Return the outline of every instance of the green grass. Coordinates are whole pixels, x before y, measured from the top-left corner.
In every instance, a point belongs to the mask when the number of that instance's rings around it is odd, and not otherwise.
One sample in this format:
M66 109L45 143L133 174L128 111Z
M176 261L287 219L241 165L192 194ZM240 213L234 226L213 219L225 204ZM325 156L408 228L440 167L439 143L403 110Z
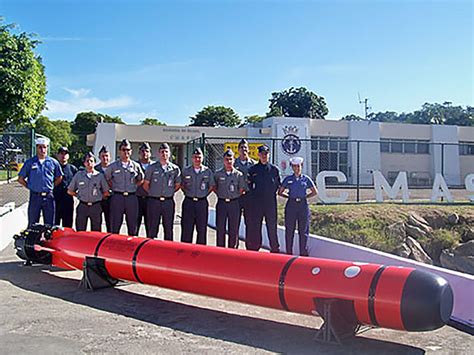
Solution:
M3 170L0 170L0 181L4 181L7 180L7 171ZM18 172L16 171L10 171L10 178L13 178L17 176L18 174Z

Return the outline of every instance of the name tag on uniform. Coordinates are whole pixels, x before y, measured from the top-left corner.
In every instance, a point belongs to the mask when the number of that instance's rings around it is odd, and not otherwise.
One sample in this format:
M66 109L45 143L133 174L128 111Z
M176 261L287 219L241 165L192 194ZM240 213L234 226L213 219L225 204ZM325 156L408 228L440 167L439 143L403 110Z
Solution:
M117 170L115 170L114 173L119 173L122 171L119 169Z
M84 185L86 183L82 181L78 183L80 184L78 185Z
M292 184L294 182L290 180L289 182L288 180L288 184Z
M225 177L220 177L219 180L221 181L225 181Z
M185 179L191 179L191 177L189 174L188 176L184 176Z
M155 172L152 173L154 174L160 174L160 172L159 171L155 171Z
M32 169L37 169L38 167L38 166L36 163L32 165L31 168Z

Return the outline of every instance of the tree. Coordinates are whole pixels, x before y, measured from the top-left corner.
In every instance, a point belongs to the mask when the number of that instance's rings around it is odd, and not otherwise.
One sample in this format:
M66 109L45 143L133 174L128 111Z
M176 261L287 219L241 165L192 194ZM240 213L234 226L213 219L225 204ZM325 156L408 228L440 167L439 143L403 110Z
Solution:
M360 121L364 120L363 118L357 115L353 114L349 114L341 118L341 120L346 121Z
M45 107L46 83L46 79L42 62L40 56L35 54L34 51L39 41L35 40L33 35L25 33L16 34L12 32L14 25L4 25L2 17L0 20L0 130L4 130L9 124L19 125L29 123L40 114Z
M122 124L124 123L120 117L116 116L111 116L104 114L92 112L82 112L77 114L71 125L71 129L73 134L73 143L72 148L70 151L71 159L75 165L82 165L82 159L85 154L91 150L91 148L87 146L87 135L90 134L95 133L98 123L117 123Z
M324 98L310 91L303 87L297 88L290 87L290 89L280 92L274 92L271 97L269 106L270 110L267 116L303 117L307 117L315 119L324 119L328 113L328 109Z
M245 116L243 125L250 125L250 126L258 124L263 121L266 117L267 116L251 115L249 116Z
M199 126L222 127L235 127L239 125L241 121L238 115L232 108L221 106L206 106L193 117L189 117L191 118L191 126Z
M35 132L42 135L47 136L50 140L50 154L55 154L60 146L66 146L70 148L73 141L73 136L71 132L71 125L69 121L59 120L51 121L48 117L44 116L39 116L36 120L34 124Z
M139 122L143 125L161 126L166 126L166 123L162 122L155 118L146 118L142 120Z

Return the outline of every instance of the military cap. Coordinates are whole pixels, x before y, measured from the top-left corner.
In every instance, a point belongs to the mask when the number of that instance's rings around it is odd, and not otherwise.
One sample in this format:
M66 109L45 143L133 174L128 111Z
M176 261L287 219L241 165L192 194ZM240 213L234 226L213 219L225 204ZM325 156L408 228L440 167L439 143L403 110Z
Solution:
M144 142L140 145L139 149L140 151L143 150L151 150L151 147L149 143L148 142Z
M234 152L230 149L228 149L224 152L223 157L232 157L234 156Z
M290 158L290 164L293 165L299 165L303 163L304 159L301 157L294 157Z
M104 153L105 153L109 152L109 148L105 145L102 145L102 146L99 151L99 154Z
M193 154L193 155L198 154L203 155L203 152L201 148L198 147L194 149Z
M47 137L39 137L35 139L35 144L38 145L49 145L50 141Z
M59 148L57 152L58 154L61 153L69 153L69 151L67 147L63 146Z
M165 149L170 150L170 147L168 143L161 143L159 147L159 150L163 150Z
M259 153L266 152L268 153L270 150L268 146L266 145L262 145L258 147L258 151Z
M244 138L242 138L239 143L238 146L240 149L240 146L244 144L248 144L248 141Z
M85 154L83 158L83 161L85 161L90 158L92 158L95 162L95 157L93 153L91 152L89 152Z
M131 144L129 140L128 139L124 139L120 142L119 147L120 150L123 147L131 147Z

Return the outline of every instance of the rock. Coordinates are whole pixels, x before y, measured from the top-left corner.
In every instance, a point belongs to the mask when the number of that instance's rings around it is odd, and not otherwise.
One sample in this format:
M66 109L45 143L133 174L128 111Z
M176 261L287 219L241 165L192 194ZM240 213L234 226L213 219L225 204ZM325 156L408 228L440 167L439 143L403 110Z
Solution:
M448 223L452 225L456 225L459 221L459 215L455 213L454 213L452 214L451 214L447 217Z
M406 224L405 227L406 235L412 237L416 239L419 239L424 238L428 236L428 233L416 226L410 225L411 224Z
M408 259L411 253L411 249L408 247L406 243L404 243L394 250L395 255L397 255Z
M426 233L431 233L433 230L425 219L416 213L412 212L408 215L408 219L407 224L416 227L420 229Z
M463 256L455 255L448 250L443 250L440 257L440 261L442 266L446 268L466 273L473 275L474 273L474 256Z
M474 228L470 227L467 227L462 231L461 238L463 242L467 242L473 240L474 240Z
M474 257L474 240L471 240L467 242L459 245L459 246L454 249L454 255L459 256L469 256Z
M434 213L430 215L428 215L424 218L433 229L437 229L446 228L447 224L447 219L438 213Z
M392 224L387 227L386 232L386 236L391 239L393 239L401 243L405 240L406 236L405 224L401 221Z
M411 251L410 258L414 260L428 264L433 264L432 260L422 247L416 240L411 237L407 237L406 242L407 246L409 247Z

